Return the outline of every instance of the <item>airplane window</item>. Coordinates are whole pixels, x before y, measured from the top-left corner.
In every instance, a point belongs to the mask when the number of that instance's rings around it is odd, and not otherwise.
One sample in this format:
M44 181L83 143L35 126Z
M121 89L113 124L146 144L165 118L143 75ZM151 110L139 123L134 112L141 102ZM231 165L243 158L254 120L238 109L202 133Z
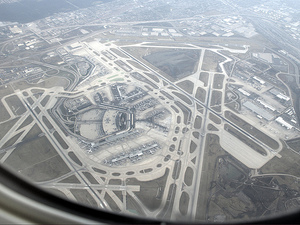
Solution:
M160 221L208 223L226 223L266 218L298 210L300 205L300 86L299 82L300 52L300 2L296 0L167 0L84 0L0 0L0 164L46 191L63 198L101 211Z

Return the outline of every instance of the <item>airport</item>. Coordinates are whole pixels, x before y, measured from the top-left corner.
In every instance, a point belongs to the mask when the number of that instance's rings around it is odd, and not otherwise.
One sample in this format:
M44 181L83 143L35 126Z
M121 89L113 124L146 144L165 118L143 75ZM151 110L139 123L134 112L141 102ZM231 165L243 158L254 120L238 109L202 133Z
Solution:
M281 27L293 14L272 13L267 13L261 5L243 11L238 2L230 5L227 0L222 0L225 11L233 9L244 14L221 13L215 10L215 1L209 1L206 7L197 0L192 10L211 9L198 15L186 17L186 5L171 0L167 5L161 1L128 1L126 7L115 6L112 2L98 3L93 7L68 13L60 13L22 25L16 24L0 27L0 98L0 162L51 193L92 207L123 214L175 221L187 221L224 222L270 215L298 206L299 156L299 72L298 51L295 44L299 37L293 33L298 24L276 28L276 24ZM156 10L169 18L157 19ZM289 40L275 45L271 42L278 39ZM138 10L136 14L130 12L130 8ZM153 10L150 2L158 7ZM181 16L174 18L171 12Z

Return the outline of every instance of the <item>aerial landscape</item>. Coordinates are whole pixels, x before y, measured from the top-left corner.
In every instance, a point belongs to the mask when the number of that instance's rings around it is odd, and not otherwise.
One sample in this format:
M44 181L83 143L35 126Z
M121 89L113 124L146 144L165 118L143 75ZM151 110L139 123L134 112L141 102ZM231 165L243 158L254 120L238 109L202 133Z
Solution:
M168 0L128 0L84 1L76 0L54 1L50 4L48 0L0 0L0 160L3 165L42 188L58 196L98 209L128 215L168 221L223 222L254 219L298 209L300 205L300 60L300 2L296 0Z

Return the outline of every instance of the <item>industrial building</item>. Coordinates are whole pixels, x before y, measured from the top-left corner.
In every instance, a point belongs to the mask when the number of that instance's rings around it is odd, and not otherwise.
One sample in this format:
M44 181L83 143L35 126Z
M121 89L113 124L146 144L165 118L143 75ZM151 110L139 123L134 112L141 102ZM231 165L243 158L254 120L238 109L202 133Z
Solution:
M270 113L264 109L259 107L259 106L256 105L249 101L247 101L242 105L244 106L252 111L263 118L269 121L273 119L271 118L275 117Z
M276 120L276 122L277 122L288 129L288 130L293 128L293 126L286 122L282 117L278 117Z
M285 95L276 89L274 88L270 90L270 94L271 93L281 100L287 101L291 100L289 99L291 98Z

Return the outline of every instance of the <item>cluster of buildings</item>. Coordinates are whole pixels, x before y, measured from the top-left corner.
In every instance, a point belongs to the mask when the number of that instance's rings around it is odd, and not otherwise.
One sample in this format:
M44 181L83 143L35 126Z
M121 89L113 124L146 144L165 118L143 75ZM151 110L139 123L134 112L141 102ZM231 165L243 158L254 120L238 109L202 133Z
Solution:
M283 62L281 60L280 57L275 54L271 53L253 53L252 55L253 57L266 63L275 64L279 64Z
M115 30L111 33L114 33L121 36L133 36L152 37L160 37L169 38L182 37L183 35L175 29L166 27L152 26L145 24L143 27L143 24L140 24L140 25L132 27L123 27L115 28Z
M16 68L12 69L0 69L0 85L9 83L9 82L23 78L23 74L22 71Z
M297 116L292 105L291 98L285 94L283 90L280 87L284 88L282 83L277 84L274 79L278 81L275 75L278 72L272 67L282 63L280 57L272 53L252 53L252 58L245 62L241 62L238 66L237 64L234 75L248 85L242 87L238 85L234 88L236 92L240 96L242 109L243 108L255 114L257 118L264 120L268 123L274 121L289 130L294 128L299 130L299 125L297 122Z
M256 114L257 114L257 117L261 119L263 118L268 121L272 120L274 117L274 115L273 114L269 112L265 109L250 101L247 101L243 103L243 106L250 110Z
M9 69L0 69L0 84L6 84L12 81L14 81L20 79L25 79L30 83L34 82L44 77L45 73L40 67L15 67L17 68Z
M241 104L247 109L256 114L259 119L263 119L267 121L271 121L275 119L275 121L284 127L288 129L294 128L297 124L297 120L295 112L290 107L286 110L282 111L274 105L268 103L261 97L253 93L242 88L239 88L236 90L244 96L245 96L245 101ZM268 92L272 94L278 102L278 104L283 103L287 103L290 101L290 97L287 96L277 89L272 87ZM265 81L258 77L253 78L262 85L265 85Z
M244 107L256 114L256 116L260 119L264 119L267 121L271 121L275 119L275 121L284 127L289 130L295 127L297 124L296 118L294 117L294 113L290 111L284 113L283 116L278 116L279 114L275 107L274 107L259 99L257 99L256 102L250 101L245 101L243 104ZM259 103L260 105L257 104Z
M88 98L84 96L82 96L80 97L66 100L64 104L67 109L73 111L79 111L88 107L92 105L92 104Z
M183 28L183 32L191 36L195 36L212 35L217 37L221 36L225 37L229 37L235 35L241 35L245 37L250 38L257 34L254 27L251 23L247 22L240 16L228 16L224 17L220 16L221 17L215 16L217 17L205 17L198 19L180 22L182 26L186 26L189 28Z
M179 37L183 36L182 34L177 32L175 29L171 28L158 28L144 27L142 30L142 36L153 36L160 37L158 36L167 37Z
M277 3L272 1L272 4L268 4L266 5L262 4L258 6L254 6L251 10L256 13L270 19L281 22L281 28L282 28L296 40L300 40L300 25L299 18L297 18L299 11L298 13L297 9L290 6L288 6L284 3L278 4Z

